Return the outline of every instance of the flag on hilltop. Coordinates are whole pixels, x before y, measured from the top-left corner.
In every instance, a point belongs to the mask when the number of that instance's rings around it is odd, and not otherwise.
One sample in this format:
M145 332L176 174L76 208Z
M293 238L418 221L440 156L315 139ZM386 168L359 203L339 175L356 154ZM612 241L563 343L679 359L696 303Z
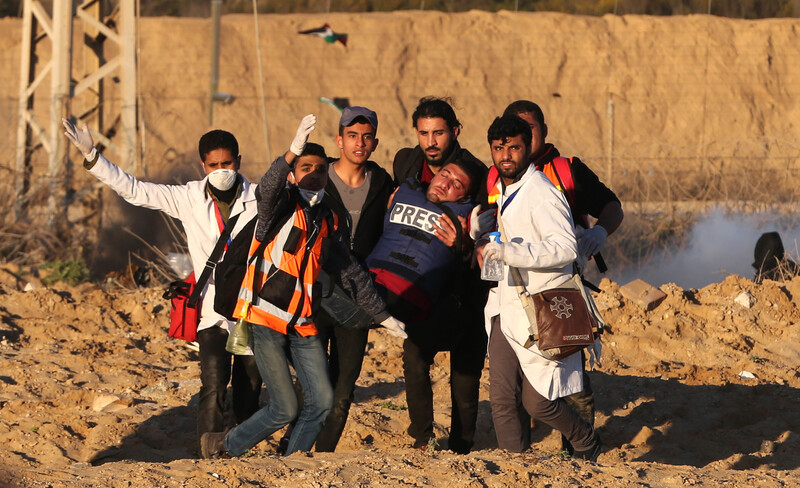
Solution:
M321 97L320 96L319 101L328 104L338 111L341 114L345 108L350 107L349 98L341 98L337 97L333 98Z
M348 35L345 33L336 33L331 29L330 25L326 23L324 26L318 28L299 31L298 34L313 35L323 38L328 43L333 43L337 41L341 42L346 48Z

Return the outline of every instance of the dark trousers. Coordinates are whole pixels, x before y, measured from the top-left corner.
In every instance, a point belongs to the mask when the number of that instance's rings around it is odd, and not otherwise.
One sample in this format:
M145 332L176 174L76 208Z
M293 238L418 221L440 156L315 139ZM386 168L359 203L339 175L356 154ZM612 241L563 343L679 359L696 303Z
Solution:
M585 369L585 356L582 350L581 355L583 367L583 381L584 389L580 392L564 397L564 400L570 408L576 412L584 420L594 427L595 415L596 411L595 406L595 400L591 384L590 378ZM573 453L574 449L565 436L562 435L562 448L568 452Z
M581 451L590 449L597 441L596 433L590 424L571 408L564 399L549 400L537 392L523 374L517 356L500 329L500 321L498 316L492 318L492 331L489 343L490 367L490 397L492 405L492 415L498 442L498 447L513 452L522 452L530 446L530 420L531 416L544 422L560 432L574 446Z
M334 452L345 427L353 399L356 382L360 374L368 340L369 329L356 329L337 326L334 320L323 311L319 311L315 316L315 322L324 347L328 347L328 365L330 378L333 389L333 406L316 441L315 450L321 452Z
M418 447L426 445L434 436L433 391L429 372L435 356L440 351L450 351L451 425L447 448L457 453L468 453L474 443L478 412L480 379L485 360L486 340L482 314L464 313L458 301L451 297L440 301L436 310L425 321L406 325L410 337L404 341L403 363L406 386L406 395L410 421L408 433L415 440L414 445Z
M230 380L232 388L232 404L236 424L243 422L259 409L259 399L262 382L254 356L234 356L225 350L228 332L216 326L198 332L198 337L201 374L201 383L197 421L198 442L203 433L222 431L231 426L225 425L224 414L225 395ZM233 356L233 366L231 369L231 356Z

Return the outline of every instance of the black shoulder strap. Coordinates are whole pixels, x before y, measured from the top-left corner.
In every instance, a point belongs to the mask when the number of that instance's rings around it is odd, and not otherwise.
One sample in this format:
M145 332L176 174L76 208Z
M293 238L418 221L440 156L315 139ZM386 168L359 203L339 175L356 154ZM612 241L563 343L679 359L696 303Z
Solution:
M195 287L187 302L187 306L194 308L206 283L210 277L224 249L228 239L241 213L229 218L229 219L220 236L220 237L210 255L200 276L196 281Z
M334 212L329 209L325 216L325 220L327 224L328 230L328 236L332 237L334 233L337 229L336 229ZM349 213L347 215L349 218Z
M315 220L314 224L317 230L311 235L306 244L304 255L299 267L299 278L302 282L312 248L321 233L321 229L322 221L325 220L328 224L328 234L331 235L333 231L332 222L333 220L332 211L326 207L319 210L326 213L324 217L318 216ZM301 292L297 307L292 317L287 324L287 329L292 327L297 323L303 308L303 302L305 298L306 287L303 283L301 287Z
M258 247L247 262L248 266L256 259L256 270L260 267L260 262L263 258L263 253L267 245L275 238L282 228L294 213L292 210L294 205L294 201L289 193L289 197L279 201L275 211L275 216L269 228L260 242ZM255 291L258 271L253 273L252 287L253 293L252 303L255 304L259 296Z

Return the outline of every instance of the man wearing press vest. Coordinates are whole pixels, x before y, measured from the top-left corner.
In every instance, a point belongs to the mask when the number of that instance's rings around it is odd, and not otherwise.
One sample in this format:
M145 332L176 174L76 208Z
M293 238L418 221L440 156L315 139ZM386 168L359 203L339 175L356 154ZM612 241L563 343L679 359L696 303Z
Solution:
M477 422L480 379L485 361L486 341L482 312L486 299L486 288L475 271L465 264L460 285L458 313L449 317L441 326L458 332L450 336L447 347L451 352L451 374L450 378L452 417L447 449L462 454L468 453L473 445ZM412 114L412 122L419 143L416 147L399 149L393 160L394 181L398 185L411 178L423 184L429 184L437 173L449 163L457 161L470 164L479 170L481 181L486 175L486 166L458 143L461 126L451 105L445 98L423 97ZM412 341L406 340L404 345L407 391L411 420L408 432L414 440L412 446L424 449L433 439L433 393L429 382L424 381L429 375L424 356ZM457 228L447 215L443 215L434 235L449 247L456 245ZM467 229L467 218L459 218L459 227ZM412 405L432 405L411 412ZM409 374L421 381L408 382Z

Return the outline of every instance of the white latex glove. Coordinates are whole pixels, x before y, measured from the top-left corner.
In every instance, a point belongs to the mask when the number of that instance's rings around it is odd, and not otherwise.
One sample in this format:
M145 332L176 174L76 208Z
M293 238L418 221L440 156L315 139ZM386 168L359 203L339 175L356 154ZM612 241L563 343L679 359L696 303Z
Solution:
M403 338L404 339L408 337L407 333L405 331L405 324L402 322L391 316L379 324L386 329L388 333L395 337Z
M94 146L93 139L89 131L88 126L84 123L80 130L75 127L75 125L65 118L62 118L62 123L65 129L65 134L84 156L87 160L91 160L95 157L96 149Z
M301 121L299 125L295 136L291 144L290 149L291 152L298 156L302 154L309 135L315 128L316 120L316 116L312 114L307 114Z
M576 234L578 246L578 252L580 255L585 257L592 256L598 252L606 242L607 232L602 226L597 225L589 229L579 229Z
M594 345L587 347L589 366L590 364L590 370L594 370L594 366L596 363L598 367L602 367L601 361L602 351L602 344L600 338L596 338Z
M470 228L469 235L474 240L478 240L483 234L493 231L496 224L496 209L491 209L481 212L480 206L476 206L470 213Z
M499 260L504 262L504 243L490 242L484 247L483 254L483 261L484 263L488 260L494 259Z

